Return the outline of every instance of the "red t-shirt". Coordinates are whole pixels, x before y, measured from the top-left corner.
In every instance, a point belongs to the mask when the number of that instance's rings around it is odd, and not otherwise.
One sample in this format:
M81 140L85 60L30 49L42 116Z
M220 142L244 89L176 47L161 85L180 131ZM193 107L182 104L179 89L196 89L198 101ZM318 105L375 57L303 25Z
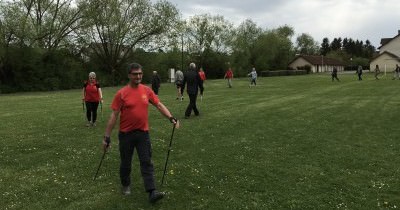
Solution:
M199 75L202 81L206 80L206 77L204 72L202 70L201 72L200 70Z
M226 78L232 78L233 76L233 72L230 70L228 70L225 75Z
M159 99L151 89L145 85L139 84L138 88L133 88L128 85L119 90L114 97L111 106L111 110L120 110L120 132L127 132L138 129L145 131L149 131L148 114L148 109L149 103L154 105L158 105Z
M99 87L100 89L99 83L98 85L96 81L95 83L91 84L92 83L85 83L84 87L85 89L85 101L88 102L99 102L100 100L100 95L98 89Z

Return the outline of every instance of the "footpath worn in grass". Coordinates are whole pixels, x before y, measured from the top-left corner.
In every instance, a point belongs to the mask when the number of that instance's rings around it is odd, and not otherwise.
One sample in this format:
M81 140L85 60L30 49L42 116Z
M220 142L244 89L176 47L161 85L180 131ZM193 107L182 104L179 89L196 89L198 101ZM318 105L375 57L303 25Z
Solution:
M225 80L210 80L206 82L203 101L198 101L201 116L183 119L188 97L182 102L175 100L175 87L170 84L161 84L160 98L181 122L181 128L175 131L167 176L162 190L167 193L167 197L155 205L148 204L135 153L132 177L132 196L121 196L118 170L119 162L117 126L112 135L112 149L104 161L96 181L92 180L102 154L100 147L111 100L117 88L103 88L105 103L103 110L103 120L99 108L99 121L96 128L86 128L80 97L80 90L48 92L23 93L0 96L0 167L1 209L383 209L400 207L400 141L400 82L385 78L375 81L371 75L365 75L363 82L356 81L356 75L338 75L342 82L332 82L327 74L301 76L259 78L257 88L249 88L247 79L234 79L233 88L227 88ZM161 179L172 126L155 108L150 108L151 134L157 186Z

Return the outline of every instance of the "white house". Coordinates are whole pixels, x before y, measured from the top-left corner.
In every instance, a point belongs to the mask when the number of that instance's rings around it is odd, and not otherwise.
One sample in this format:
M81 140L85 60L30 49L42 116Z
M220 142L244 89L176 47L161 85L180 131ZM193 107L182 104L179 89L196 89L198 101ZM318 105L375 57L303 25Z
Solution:
M335 59L326 57L325 56L315 55L297 55L288 65L290 68L295 69L303 69L307 65L311 67L311 71L314 73L323 72L331 72L335 66L339 72L344 70L344 65L339 61Z
M370 68L371 70L375 69L376 65L379 65L381 71L390 72L394 71L396 64L400 64L400 29L395 37L391 38L382 38L380 44L382 45L378 48L379 50L379 54L370 61Z

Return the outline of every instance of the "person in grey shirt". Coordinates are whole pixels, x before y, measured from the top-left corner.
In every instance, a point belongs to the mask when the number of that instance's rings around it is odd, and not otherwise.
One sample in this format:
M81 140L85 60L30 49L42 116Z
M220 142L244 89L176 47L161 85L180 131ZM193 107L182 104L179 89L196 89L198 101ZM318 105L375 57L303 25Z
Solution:
M257 74L257 73L254 66L252 69L252 71L247 75L251 77L251 81L249 85L250 88L254 83L254 86L256 86Z
M182 71L178 70L177 70L175 74L175 82L177 89L177 96L176 100L181 100L182 102L183 98L183 91L184 87L183 84L184 76Z

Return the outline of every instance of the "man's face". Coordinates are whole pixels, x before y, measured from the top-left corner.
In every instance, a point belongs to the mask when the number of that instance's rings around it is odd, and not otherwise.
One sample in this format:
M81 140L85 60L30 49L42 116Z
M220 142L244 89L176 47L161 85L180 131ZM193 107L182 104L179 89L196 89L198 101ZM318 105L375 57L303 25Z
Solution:
M143 74L142 69L132 69L128 75L128 77L133 84L138 85L141 83Z

